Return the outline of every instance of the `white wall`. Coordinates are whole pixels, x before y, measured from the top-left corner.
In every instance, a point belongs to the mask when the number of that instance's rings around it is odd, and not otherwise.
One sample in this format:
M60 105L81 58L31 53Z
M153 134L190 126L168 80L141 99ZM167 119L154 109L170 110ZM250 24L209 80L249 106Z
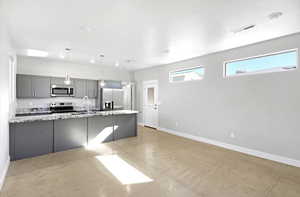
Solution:
M64 61L57 60L53 60L42 58L26 57L22 56L18 56L18 60L17 73L20 74L27 74L47 76L65 77L67 71L70 75L70 76L75 78L92 79L98 80L99 79L104 79L121 80L128 81L132 80L132 73L129 72L120 68L109 67L105 66L88 64L80 64L72 63Z
M9 37L5 23L4 16L1 3L0 4L0 61L0 91L1 89L0 98L0 189L1 189L5 176L9 163L9 126L8 122L10 114L11 98L11 94L9 86L10 80L9 58L9 54L14 55L11 49Z
M300 137L300 124L299 120L300 114L300 68L293 71L244 76L236 77L228 79L223 79L223 62L225 61L296 48L300 48L300 33L286 37L218 53L208 55L172 64L138 71L134 73L137 84L137 107L142 112L142 81L147 80L153 80L157 79L159 82L159 99L161 103L159 107L159 126L170 130L174 130L179 132L239 146L272 154L294 159L300 161L300 151L299 147ZM206 70L204 80L181 83L168 83L168 77L169 71L180 68L200 65L205 66ZM237 138L230 138L230 132L234 132ZM138 121L143 121L140 116Z

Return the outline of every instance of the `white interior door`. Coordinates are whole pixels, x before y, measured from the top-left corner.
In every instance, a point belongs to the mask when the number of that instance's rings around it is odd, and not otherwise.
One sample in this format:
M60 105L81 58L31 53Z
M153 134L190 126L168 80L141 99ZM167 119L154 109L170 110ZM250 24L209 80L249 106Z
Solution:
M144 125L147 126L155 128L158 128L158 81L154 80L156 81L145 81L143 84L143 113Z

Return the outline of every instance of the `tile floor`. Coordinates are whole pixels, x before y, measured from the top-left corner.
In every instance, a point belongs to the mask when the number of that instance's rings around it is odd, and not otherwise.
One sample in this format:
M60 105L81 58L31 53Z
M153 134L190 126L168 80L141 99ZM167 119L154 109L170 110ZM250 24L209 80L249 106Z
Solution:
M34 158L21 160L11 163L6 181L0 195L2 197L85 197L125 197L129 196L140 197L195 197L280 197L300 197L300 168L293 167L258 158L197 142L147 128L139 127L139 136L110 143L105 143L91 149L84 148L51 154ZM144 175L154 181L146 182L140 177L132 175L126 176L127 172L133 173L126 168L122 172L123 164L115 164L116 160L106 160L111 162L109 167L115 166L115 172L109 170L98 157L110 159L112 155ZM123 175L123 179L138 182L135 184L123 184L117 179Z

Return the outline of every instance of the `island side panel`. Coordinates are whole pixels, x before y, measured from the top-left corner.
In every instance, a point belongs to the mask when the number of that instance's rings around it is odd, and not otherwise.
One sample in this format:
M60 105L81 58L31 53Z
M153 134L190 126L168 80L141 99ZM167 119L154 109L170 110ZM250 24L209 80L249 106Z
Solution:
M114 140L117 140L129 137L132 137L137 136L137 115L135 114L122 114L118 115L113 115L114 125Z

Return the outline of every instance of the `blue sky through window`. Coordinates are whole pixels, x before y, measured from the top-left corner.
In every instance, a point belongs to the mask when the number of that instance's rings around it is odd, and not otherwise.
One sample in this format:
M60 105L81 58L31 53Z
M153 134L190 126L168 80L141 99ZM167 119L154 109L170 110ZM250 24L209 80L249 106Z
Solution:
M261 72L274 70L283 68L287 67L288 68L297 67L297 51L290 51L288 52L287 52L271 55L242 60L226 63L226 76L231 76L244 73Z
M198 80L203 78L205 71L204 67L194 67L196 68L191 68L179 70L171 72L170 73L170 82L175 82L185 81Z

